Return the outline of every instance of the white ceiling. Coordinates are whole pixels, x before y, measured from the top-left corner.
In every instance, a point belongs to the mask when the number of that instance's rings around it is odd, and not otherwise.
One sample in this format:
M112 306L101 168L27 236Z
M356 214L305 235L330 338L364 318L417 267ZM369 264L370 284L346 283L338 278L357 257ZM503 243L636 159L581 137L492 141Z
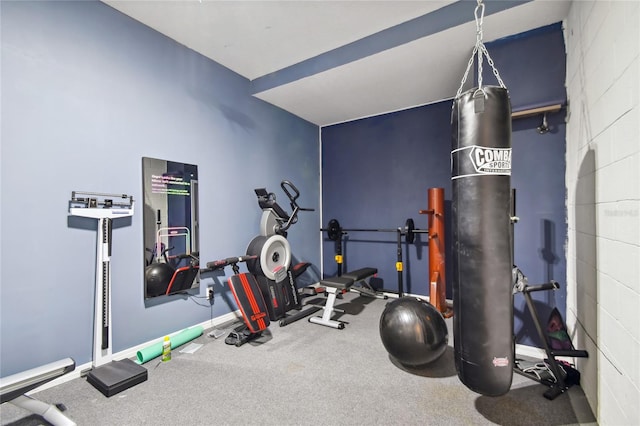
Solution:
M320 126L337 123L452 98L459 86L476 39L475 1L429 0L276 1L164 0L103 0L108 5L251 80L255 96ZM484 0L483 41L490 41L561 21L567 16L570 0Z

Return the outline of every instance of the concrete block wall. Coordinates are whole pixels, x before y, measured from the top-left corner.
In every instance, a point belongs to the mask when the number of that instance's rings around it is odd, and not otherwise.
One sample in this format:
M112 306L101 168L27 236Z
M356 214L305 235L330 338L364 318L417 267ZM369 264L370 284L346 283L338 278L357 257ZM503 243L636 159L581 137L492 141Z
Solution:
M565 25L567 52L567 88L569 107L567 127L567 167L566 171L568 224L567 267L567 322L576 345L589 351L590 358L578 360L578 369L582 372L581 384L600 425L640 425L640 120L639 103L640 1L576 1L572 3Z

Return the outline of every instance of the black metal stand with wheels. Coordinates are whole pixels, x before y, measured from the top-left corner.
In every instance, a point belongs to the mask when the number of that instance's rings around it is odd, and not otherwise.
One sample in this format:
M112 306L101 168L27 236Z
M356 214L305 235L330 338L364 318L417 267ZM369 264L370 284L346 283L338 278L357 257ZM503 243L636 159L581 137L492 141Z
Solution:
M552 400L564 392L579 379L579 373L575 370L577 378L568 377L567 373L560 365L555 357L560 356L584 358L588 358L588 352L584 350L557 350L550 347L546 333L542 326L531 295L532 292L556 290L560 288L559 283L553 280L545 284L530 286L526 277L518 267L514 265L512 272L513 284L513 293L521 292L525 299L527 307L533 319L536 330L547 356L540 364L548 371L542 376L539 369L526 367L523 360L519 359L515 356L515 339L514 343L514 372L549 387L543 394L545 398ZM511 256L513 259L514 247L515 224L520 220L516 215L516 190L511 188L511 204L510 208L511 218Z
M529 286L526 281L526 277L516 268L517 277L514 292L522 292L524 296L527 306L530 312L547 357L544 362L551 374L547 376L542 376L534 370L523 367L521 360L516 359L514 368L514 372L549 387L543 394L545 398L552 400L566 391L574 383L568 379L567 373L561 366L555 356L578 357L584 358L588 357L588 352L584 350L556 350L551 348L547 340L547 336L542 326L531 296L532 292L555 290L559 289L559 284L555 281L535 286Z

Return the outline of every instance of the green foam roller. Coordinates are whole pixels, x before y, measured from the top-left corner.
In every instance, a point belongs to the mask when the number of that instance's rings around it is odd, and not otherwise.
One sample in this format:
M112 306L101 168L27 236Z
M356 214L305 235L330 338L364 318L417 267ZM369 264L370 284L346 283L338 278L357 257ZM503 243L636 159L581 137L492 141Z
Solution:
M186 329L170 338L171 346L172 350L198 337L203 334L203 326L197 326ZM137 352L137 364L143 364L161 355L162 353L162 340Z

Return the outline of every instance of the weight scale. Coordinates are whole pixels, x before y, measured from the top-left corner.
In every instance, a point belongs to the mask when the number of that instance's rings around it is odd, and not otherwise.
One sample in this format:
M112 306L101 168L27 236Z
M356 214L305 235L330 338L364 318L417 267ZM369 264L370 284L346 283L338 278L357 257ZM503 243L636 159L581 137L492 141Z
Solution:
M69 211L72 216L98 219L98 234L97 238L94 325L92 369L87 375L87 381L107 397L111 396L147 380L147 370L143 367L128 359L117 361L112 360L111 299L111 264L110 260L112 249L112 223L114 219L133 216L134 210L134 197L124 194L108 194L92 192L83 192L73 191L69 205Z

